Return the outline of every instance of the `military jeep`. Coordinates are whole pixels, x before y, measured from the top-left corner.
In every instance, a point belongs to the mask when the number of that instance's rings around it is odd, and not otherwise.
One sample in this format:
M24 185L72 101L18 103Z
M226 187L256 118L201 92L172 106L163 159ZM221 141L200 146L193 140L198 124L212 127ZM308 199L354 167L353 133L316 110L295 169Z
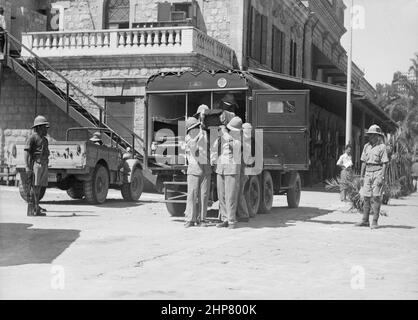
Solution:
M48 187L56 187L62 190L66 190L68 195L74 199L83 199L92 204L101 204L105 202L109 188L120 189L123 199L127 201L137 201L142 194L144 182L141 165L139 161L116 146L112 138L113 133L107 129L81 127L68 129L66 135L66 141L51 142L49 146L50 154L48 168ZM19 190L22 197L26 202L26 187L27 189L24 154L24 144L17 144L12 161L20 176ZM88 139L72 141L69 137L70 133L84 131L107 131L102 145L96 144ZM45 190L42 190L40 195L44 196Z

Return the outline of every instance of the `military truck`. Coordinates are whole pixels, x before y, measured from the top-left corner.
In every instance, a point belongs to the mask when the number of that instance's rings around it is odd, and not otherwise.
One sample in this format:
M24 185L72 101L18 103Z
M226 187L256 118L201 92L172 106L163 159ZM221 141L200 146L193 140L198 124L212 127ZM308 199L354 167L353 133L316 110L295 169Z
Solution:
M254 128L262 132L263 141L261 150L263 157L262 173L250 176L245 189L247 201L251 216L270 211L273 203L273 195L286 195L288 206L292 208L298 207L301 194L301 179L298 172L309 169L308 149L309 145L309 90L280 90L261 81L248 72L231 70L223 71L179 72L158 73L148 79L146 87L145 128L145 144L144 167L157 176L157 188L164 192L167 209L174 216L184 215L187 192L185 156L184 158L185 119L195 114L200 104L206 104L213 110L227 93L232 94L238 107L236 114L246 122L250 122ZM166 164L157 164L158 150L161 143L172 149ZM212 179L211 201L216 201L216 180Z
M113 132L106 129L79 127L68 129L66 133L66 141L58 141L49 143L50 154L48 168L48 187L56 187L62 190L66 190L68 195L74 199L83 199L92 204L100 204L105 203L109 188L120 189L123 199L127 201L137 201L142 193L144 182L140 161L117 147L112 136ZM16 144L15 149L12 153L12 162L20 176L19 190L22 197L25 201L27 196L26 187L27 189L24 155L24 144ZM69 136L73 133L80 138L80 131L104 131L102 146L87 139L89 135L84 134L87 138L80 140L72 140ZM45 193L45 187L41 191L41 199Z

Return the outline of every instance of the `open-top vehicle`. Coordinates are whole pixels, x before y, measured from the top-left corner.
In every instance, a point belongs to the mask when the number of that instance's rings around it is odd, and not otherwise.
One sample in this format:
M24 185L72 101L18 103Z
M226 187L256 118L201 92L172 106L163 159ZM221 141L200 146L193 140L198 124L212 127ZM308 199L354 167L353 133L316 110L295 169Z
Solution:
M133 158L132 154L124 152L114 144L113 133L107 129L82 127L68 129L66 135L66 141L56 141L49 144L50 154L48 168L48 187L54 186L66 191L72 199L83 199L92 204L100 204L105 202L109 188L120 189L125 201L137 201L142 193L144 182L142 171L142 166L139 160ZM21 197L26 200L26 178L24 154L24 144L17 144L15 152L13 152L12 165L16 166L21 181L19 185ZM81 131L87 133L92 130L107 133L103 136L104 142L101 146L87 139L75 140L69 139L70 133L75 133L79 138ZM45 187L41 193L41 199L45 192Z

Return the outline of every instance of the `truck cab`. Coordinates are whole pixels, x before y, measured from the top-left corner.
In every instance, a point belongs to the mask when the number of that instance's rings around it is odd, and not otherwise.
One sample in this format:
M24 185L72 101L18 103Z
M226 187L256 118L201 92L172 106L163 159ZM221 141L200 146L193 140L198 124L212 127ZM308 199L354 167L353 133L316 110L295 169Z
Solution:
M309 143L308 118L309 112L309 90L280 90L258 79L248 72L232 70L214 71L163 73L156 74L148 80L146 90L145 139L145 155L147 159L145 162L160 181L160 188L164 191L166 204L171 216L183 215L186 204L187 187L185 171L187 167L184 150L185 126L185 118L194 116L200 104L206 104L211 109L218 109L226 97L236 105L235 114L242 118L243 122L249 122L262 138L262 142L257 152L261 153L263 160L262 171L251 176L245 189L248 207L252 215L272 210L273 194L286 194L289 207L298 207L300 198L301 182L298 171L309 170ZM212 191L212 200L216 201L215 182ZM165 150L164 163L160 162L161 150ZM154 167L152 163L159 163ZM159 148L163 145L165 149Z

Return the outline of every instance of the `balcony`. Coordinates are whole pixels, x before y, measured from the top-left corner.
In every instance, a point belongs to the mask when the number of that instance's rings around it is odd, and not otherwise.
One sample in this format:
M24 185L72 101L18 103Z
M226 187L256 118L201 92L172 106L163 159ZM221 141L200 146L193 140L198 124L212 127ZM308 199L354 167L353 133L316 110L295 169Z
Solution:
M200 54L222 65L226 68L233 68L234 56L234 52L232 49L192 26L179 26L177 27L170 26L166 27L141 28L129 29L71 31L67 32L34 32L22 34L22 43L40 57L50 58L55 57L107 56L118 55L155 55L162 54L166 55L187 54L195 53ZM28 52L22 49L22 56L29 56Z

